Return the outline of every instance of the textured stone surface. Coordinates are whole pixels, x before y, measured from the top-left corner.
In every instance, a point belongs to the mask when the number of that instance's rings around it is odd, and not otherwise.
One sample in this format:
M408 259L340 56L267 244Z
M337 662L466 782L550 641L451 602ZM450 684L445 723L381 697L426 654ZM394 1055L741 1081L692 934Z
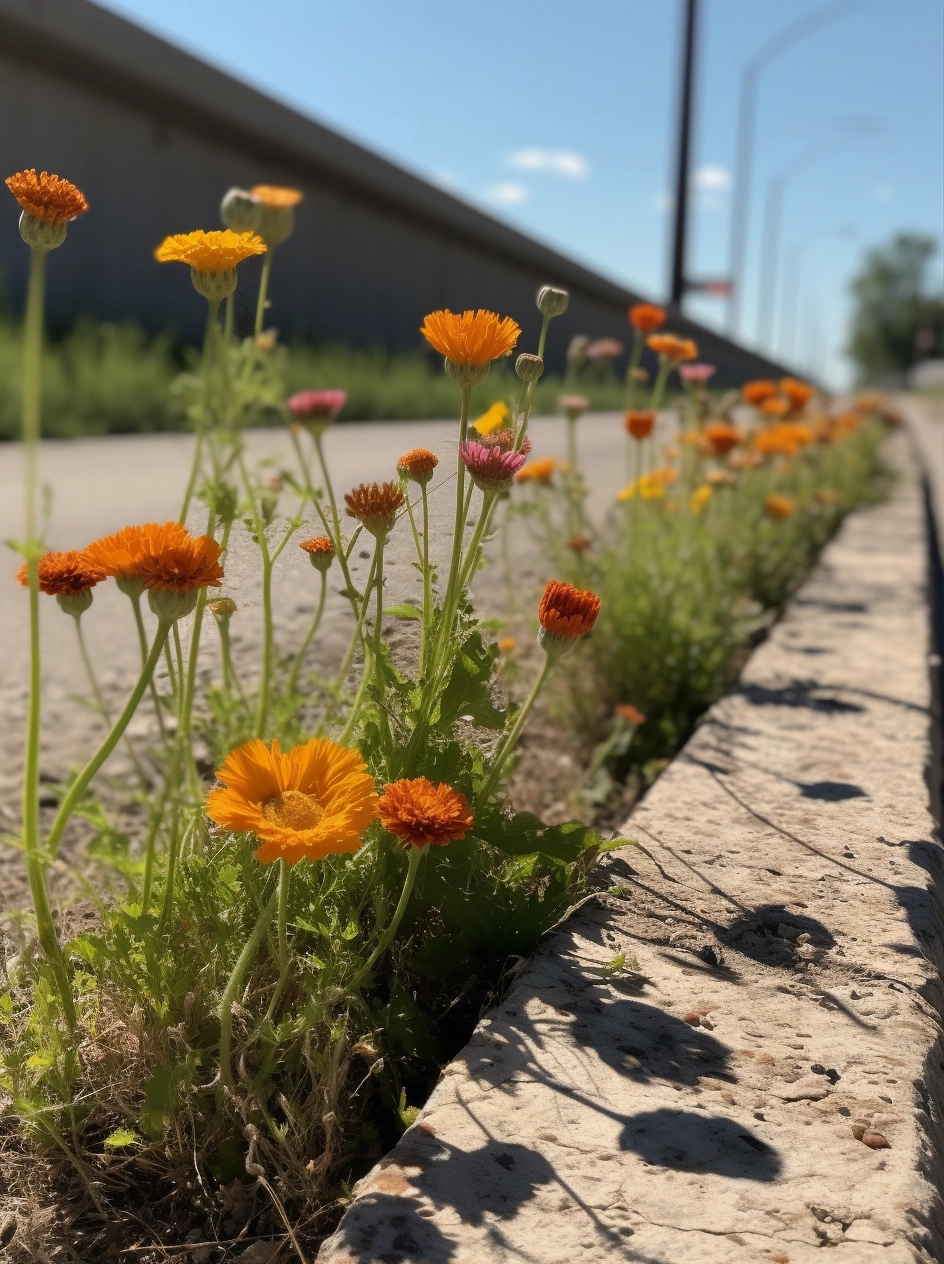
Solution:
M939 1037L941 924L936 893L942 851L933 838L924 777L929 756L928 638L922 508L914 466L902 436L894 444L904 472L890 503L852 516L808 583L748 665L739 688L717 705L627 824L636 845L615 852L601 872L602 891L552 939L445 1074L417 1123L360 1185L358 1197L319 1256L319 1264L592 1264L603 1259L663 1264L729 1260L811 1264L830 1246L844 1262L895 1264L944 1258L944 1231L933 1152L940 1152L942 1065ZM620 952L635 960L639 972L612 977L606 966Z

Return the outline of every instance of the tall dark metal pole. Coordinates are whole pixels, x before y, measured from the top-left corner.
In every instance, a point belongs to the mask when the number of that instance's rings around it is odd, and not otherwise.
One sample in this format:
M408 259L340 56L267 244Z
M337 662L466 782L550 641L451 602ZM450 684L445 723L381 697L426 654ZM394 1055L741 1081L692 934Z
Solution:
M673 305L681 306L685 291L687 226L689 193L690 152L697 9L699 0L685 0L685 20L676 178L674 230L670 287L670 300Z

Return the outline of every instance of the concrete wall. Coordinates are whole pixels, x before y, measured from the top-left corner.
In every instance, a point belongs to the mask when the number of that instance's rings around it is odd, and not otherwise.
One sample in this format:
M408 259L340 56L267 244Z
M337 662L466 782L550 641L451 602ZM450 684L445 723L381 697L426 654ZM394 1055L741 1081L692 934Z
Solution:
M152 331L172 324L187 338L198 338L205 310L182 267L156 264L151 252L166 233L219 226L219 198L231 184L282 183L300 187L305 195L295 236L279 249L270 320L286 334L403 348L418 345L417 328L424 313L437 307L487 307L515 316L524 326L526 347L538 325L533 296L540 283L560 283L572 291L571 311L553 325L548 358L558 365L572 333L627 335L625 308L640 297L576 264L85 0L0 0L0 166L3 174L31 166L57 172L81 186L92 209L71 227L68 244L50 260L49 305L51 320L64 324L83 311L111 319L132 315ZM673 326L699 339L704 357L718 364L723 376L777 373L779 367L687 321ZM15 230L17 209L11 200L0 208L0 264L16 301L23 293L27 256ZM258 261L243 264L243 320L248 322Z

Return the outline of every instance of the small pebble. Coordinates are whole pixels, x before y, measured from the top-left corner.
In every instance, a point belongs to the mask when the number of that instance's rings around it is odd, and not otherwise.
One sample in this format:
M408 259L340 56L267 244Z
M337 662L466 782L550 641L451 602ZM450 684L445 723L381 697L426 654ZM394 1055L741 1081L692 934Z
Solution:
M866 1131L861 1138L862 1142L871 1149L877 1149L890 1148L890 1144L882 1133L871 1131Z
M686 1023L694 1027L699 1027L701 1024L701 1016L693 1011L684 1015L682 1020Z

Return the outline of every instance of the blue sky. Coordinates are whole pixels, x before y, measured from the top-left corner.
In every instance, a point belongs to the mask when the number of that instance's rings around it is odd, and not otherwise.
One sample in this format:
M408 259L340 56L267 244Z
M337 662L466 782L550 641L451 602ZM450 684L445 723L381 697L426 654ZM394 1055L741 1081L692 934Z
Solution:
M264 0L108 0L109 7L589 265L658 299L665 292L681 4L674 0L480 0L476 5L427 0ZM801 166L785 185L779 298L773 308L775 349L805 358L807 368L843 381L848 282L865 249L901 229L944 235L944 7L939 0L850 0L838 17L772 61L761 77L743 333L749 342L757 336L763 206L771 179ZM740 68L759 47L793 21L825 7L823 0L702 0L693 178L697 189L690 273L723 276L726 268ZM721 302L695 297L690 313L712 324L724 322Z

